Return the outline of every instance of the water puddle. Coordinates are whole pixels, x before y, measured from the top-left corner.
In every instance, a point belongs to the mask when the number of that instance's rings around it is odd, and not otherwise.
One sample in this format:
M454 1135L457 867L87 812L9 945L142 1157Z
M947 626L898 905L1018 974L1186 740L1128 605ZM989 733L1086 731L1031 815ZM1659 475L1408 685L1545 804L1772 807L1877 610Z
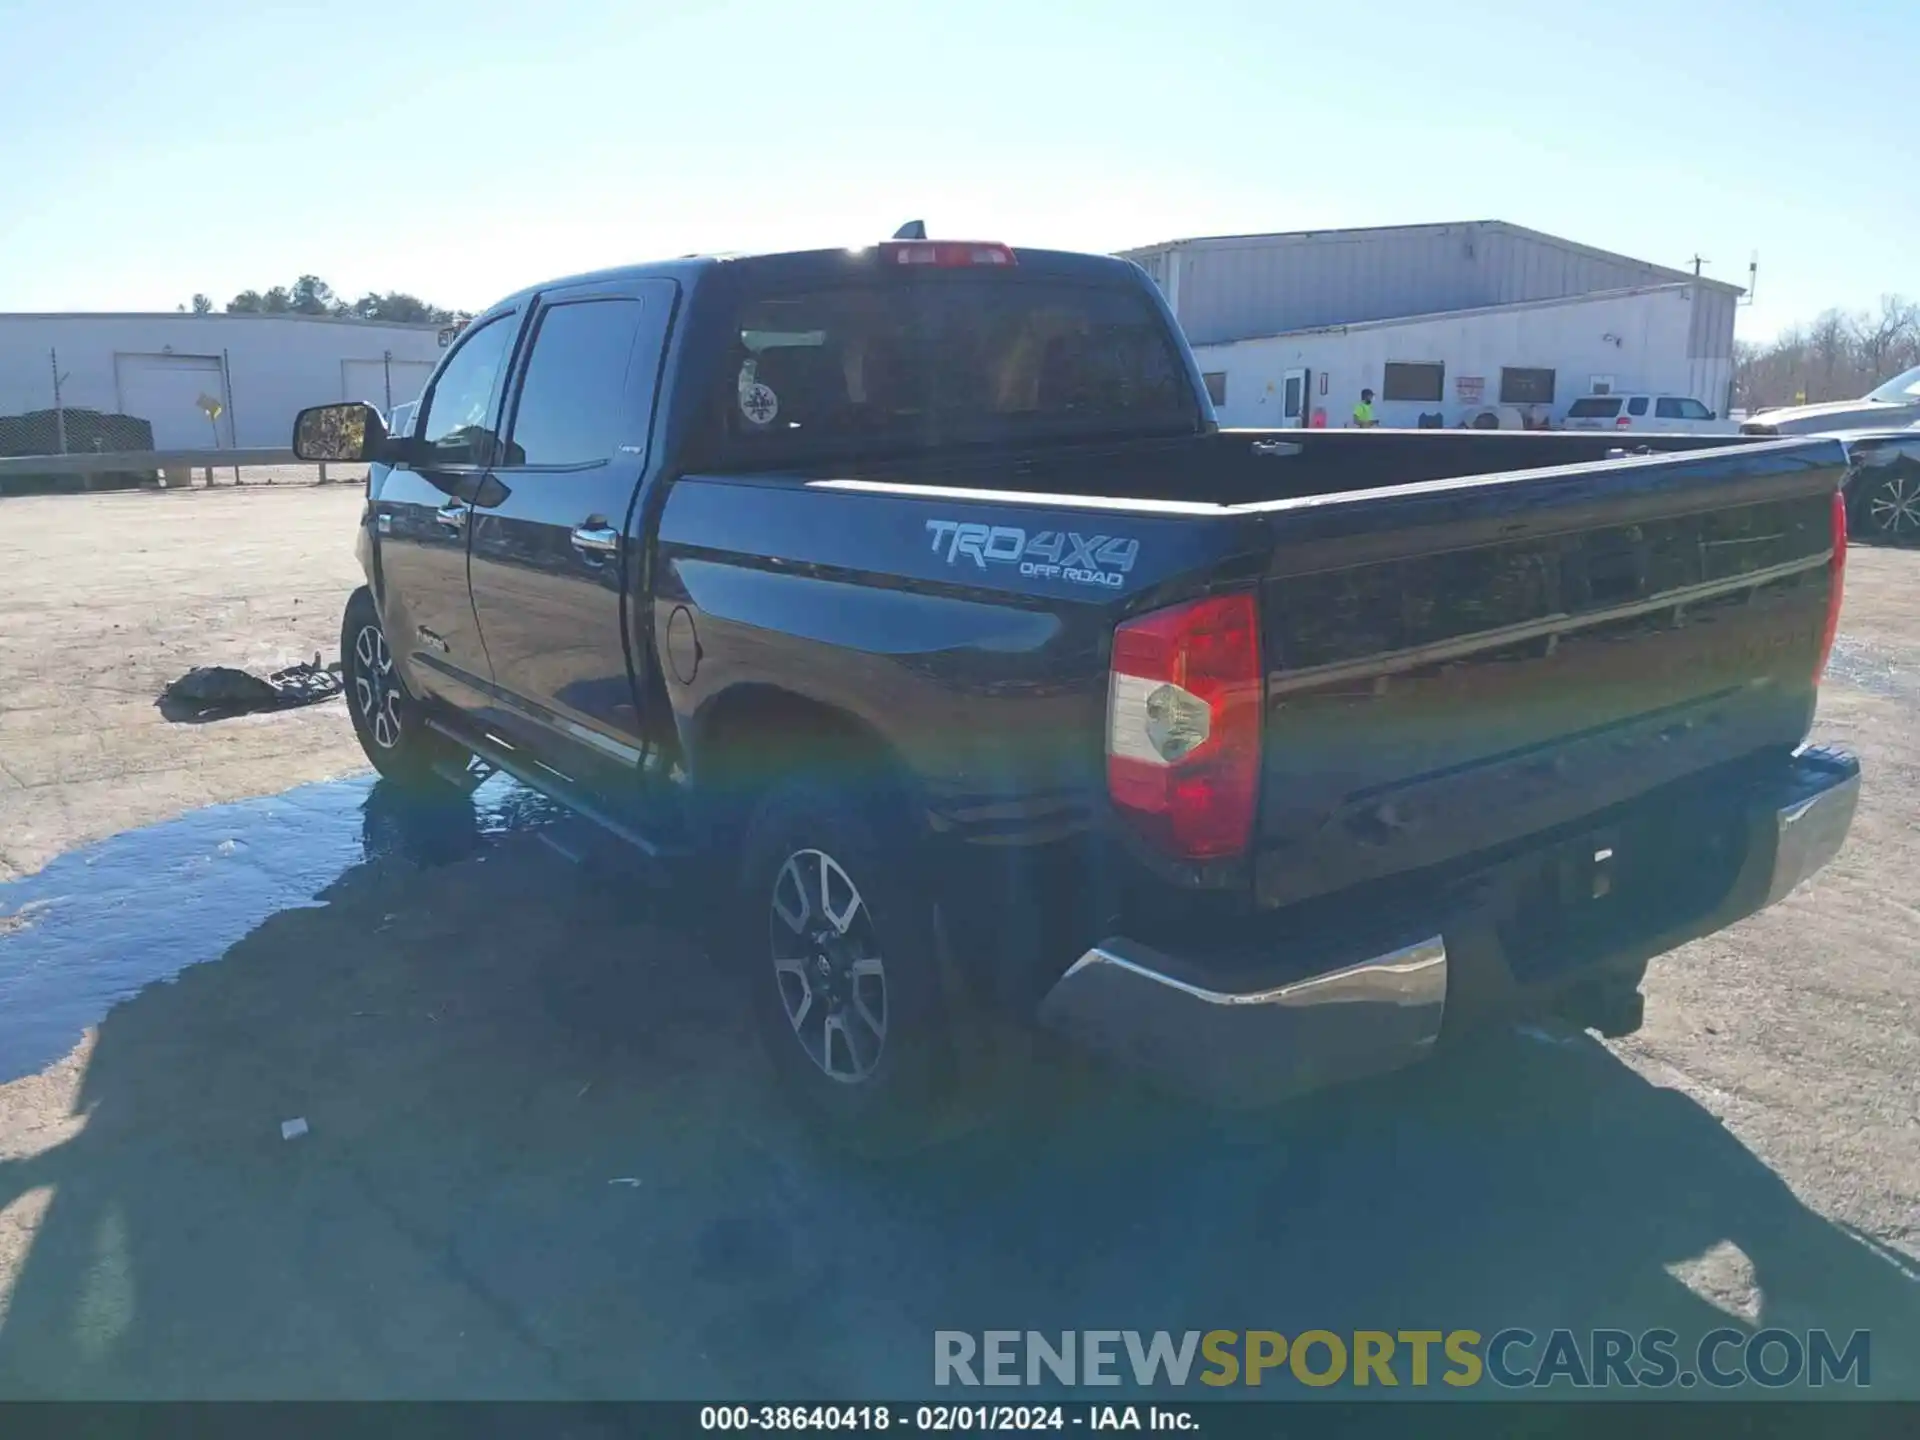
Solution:
M0 1084L34 1072L60 1058L116 1004L196 963L212 960L278 911L323 904L314 898L355 864L391 857L422 865L446 864L477 853L498 836L543 827L561 813L545 796L498 775L466 799L422 803L370 777L306 785L281 794L202 809L170 821L127 832L59 857L34 876L0 886Z

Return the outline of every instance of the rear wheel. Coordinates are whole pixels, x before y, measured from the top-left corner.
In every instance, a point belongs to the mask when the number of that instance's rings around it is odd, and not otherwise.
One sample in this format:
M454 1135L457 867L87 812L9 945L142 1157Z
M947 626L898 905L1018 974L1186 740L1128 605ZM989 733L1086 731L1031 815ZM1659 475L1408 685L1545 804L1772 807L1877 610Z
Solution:
M1920 468L1902 464L1887 467L1884 473L1873 477L1863 491L1855 512L1866 532L1896 544L1911 544L1920 539Z
M463 770L470 756L459 745L427 727L415 701L406 691L396 667L369 589L361 586L350 598L343 618L341 648L344 689L353 727L364 752L382 777L411 788L456 790L455 782L448 777Z
M932 907L910 866L911 847L882 845L886 821L812 781L782 784L761 802L746 830L735 937L763 1045L789 1096L838 1144L866 1153L891 1153L915 1148L941 1135L953 1089L951 1041L939 979Z

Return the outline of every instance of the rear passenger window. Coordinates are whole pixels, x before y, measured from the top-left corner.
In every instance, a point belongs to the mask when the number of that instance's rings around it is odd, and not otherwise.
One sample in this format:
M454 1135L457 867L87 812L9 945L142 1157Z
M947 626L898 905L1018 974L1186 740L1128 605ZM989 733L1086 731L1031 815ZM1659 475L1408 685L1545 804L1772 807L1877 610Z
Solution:
M1629 414L1635 416L1645 416L1648 409L1648 397L1642 396L1635 396L1630 399L1627 406Z
M578 466L606 460L614 454L625 409L629 360L644 306L632 298L609 298L556 304L545 310L538 323L513 416L505 464L512 466Z

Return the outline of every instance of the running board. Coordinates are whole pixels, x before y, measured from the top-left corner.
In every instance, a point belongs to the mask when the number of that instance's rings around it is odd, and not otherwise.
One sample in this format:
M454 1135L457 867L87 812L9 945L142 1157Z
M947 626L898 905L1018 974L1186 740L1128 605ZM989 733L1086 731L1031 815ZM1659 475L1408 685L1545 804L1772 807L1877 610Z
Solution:
M435 762L431 768L436 775L463 794L470 794L497 772L493 764L474 755L466 764L457 764L450 759Z
M427 718L428 727L472 752L480 761L548 797L583 819L589 820L653 860L673 860L689 853L687 847L664 845L641 834L630 825L614 817L555 775L484 739L478 738L434 718Z

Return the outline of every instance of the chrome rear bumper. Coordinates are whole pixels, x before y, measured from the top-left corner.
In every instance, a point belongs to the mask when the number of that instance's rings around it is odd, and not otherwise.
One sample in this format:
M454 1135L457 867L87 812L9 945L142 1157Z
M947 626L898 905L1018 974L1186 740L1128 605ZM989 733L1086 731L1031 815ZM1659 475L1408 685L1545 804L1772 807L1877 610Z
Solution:
M1219 991L1176 977L1177 962L1145 946L1118 937L1086 952L1047 994L1040 1007L1041 1020L1088 1045L1220 1099L1256 1103L1284 1094L1401 1067L1425 1056L1439 1036L1447 992L1447 952L1442 938L1434 936L1329 972L1251 992Z
M1762 906L1775 903L1831 861L1843 846L1855 814L1860 788L1860 769L1857 759L1844 752L1817 747L1798 754L1785 792L1772 802L1774 841L1772 864Z
M1483 941L1486 931L1465 914L1435 918L1436 934L1330 970L1261 989L1234 990L1208 983L1194 966L1128 938L1108 938L1084 953L1043 997L1040 1020L1095 1050L1226 1102L1254 1103L1412 1064L1433 1049L1447 1011L1450 974L1446 933L1470 929ZM1730 892L1685 929L1644 936L1643 957L1720 929L1779 900L1835 857L1847 836L1857 804L1861 776L1857 760L1841 752L1812 749L1799 752L1780 772L1741 796L1748 836L1745 861Z

